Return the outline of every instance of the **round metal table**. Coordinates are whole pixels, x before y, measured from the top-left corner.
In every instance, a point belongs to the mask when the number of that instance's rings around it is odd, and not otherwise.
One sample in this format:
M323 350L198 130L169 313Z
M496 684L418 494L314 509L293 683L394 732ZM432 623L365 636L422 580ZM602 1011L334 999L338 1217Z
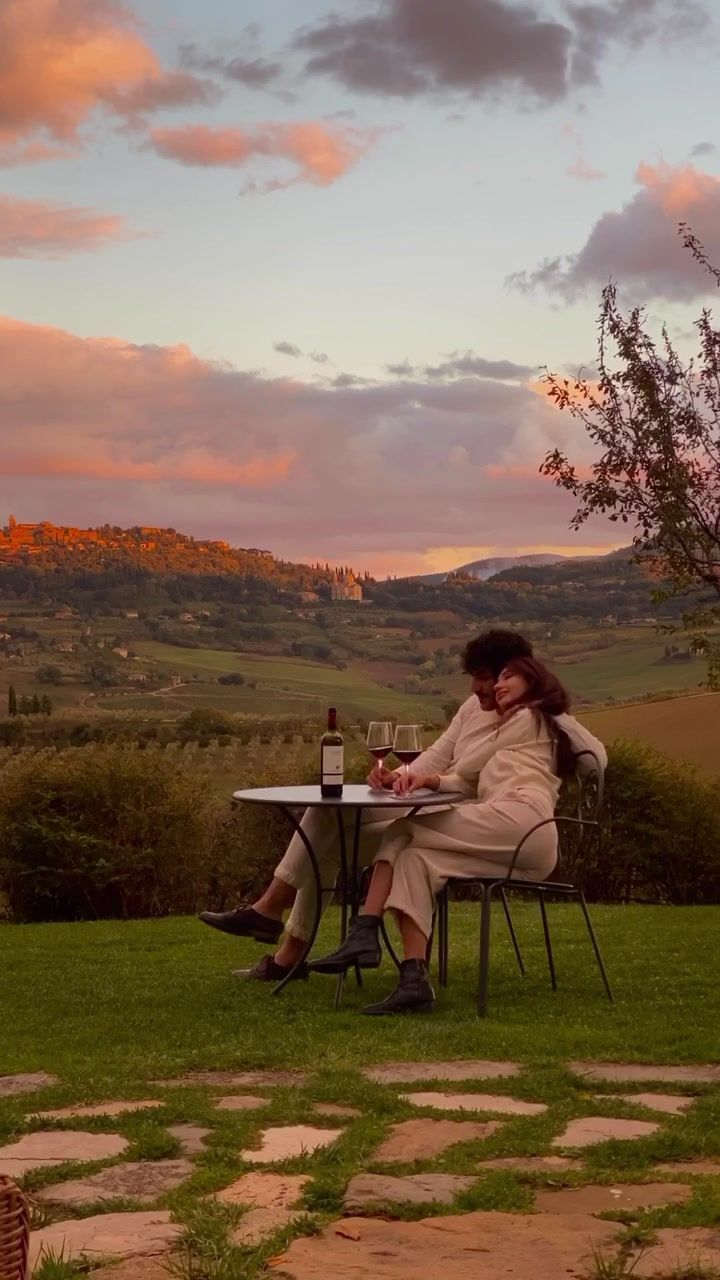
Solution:
M315 880L316 896L315 916L310 937L303 955L275 987L272 994L277 994L284 988L307 958L315 942L322 914L322 884L316 853L301 823L302 814L309 808L336 810L338 831L341 904L341 942L346 937L348 926L348 905L351 921L357 913L360 899L359 853L362 813L364 809L386 809L388 818L410 816L425 808L450 806L468 800L464 794L421 789L408 796L396 796L393 792L372 790L365 784L345 784L341 798L323 799L319 786L294 786L239 790L233 793L234 802L264 805L281 809L305 847ZM349 862L344 816L346 810L355 812L351 857ZM343 985L343 975L339 976L334 1005L339 1006ZM360 969L356 969L357 981L361 983Z

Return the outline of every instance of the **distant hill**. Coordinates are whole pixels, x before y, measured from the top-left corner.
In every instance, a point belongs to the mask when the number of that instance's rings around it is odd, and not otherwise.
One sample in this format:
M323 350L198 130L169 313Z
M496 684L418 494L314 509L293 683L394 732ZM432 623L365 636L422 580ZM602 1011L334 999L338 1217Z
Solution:
M502 571L521 566L547 566L563 562L567 557L550 554L529 554L524 556L514 557L496 557L476 560L446 572L412 577L412 581L434 584L440 584L447 581L453 575L466 575L481 581L485 581Z

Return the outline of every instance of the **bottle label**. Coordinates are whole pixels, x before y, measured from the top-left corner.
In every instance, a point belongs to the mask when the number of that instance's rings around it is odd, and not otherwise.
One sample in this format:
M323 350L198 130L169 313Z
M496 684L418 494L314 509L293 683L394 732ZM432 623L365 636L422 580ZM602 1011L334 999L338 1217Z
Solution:
M343 746L326 746L322 748L322 785L335 785L343 781L344 763L344 751Z

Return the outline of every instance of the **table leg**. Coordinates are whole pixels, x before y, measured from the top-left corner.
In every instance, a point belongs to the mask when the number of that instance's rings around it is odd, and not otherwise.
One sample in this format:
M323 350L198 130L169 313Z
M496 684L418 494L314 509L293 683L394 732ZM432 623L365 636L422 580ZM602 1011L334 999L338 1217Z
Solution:
M359 853L361 829L362 810L358 808L355 812L355 819L353 835L352 865L351 874L351 883L352 921L356 919L359 913L361 881L359 866ZM357 985L362 987L363 983L361 970L359 964L355 964L355 972Z
M307 958L314 944L319 928L322 912L322 888L321 877L316 855L311 843L292 809L285 806L279 806L302 841L309 858L315 880L316 896L315 915L310 937L303 954L274 988L272 994L276 995L280 993L288 983Z
M348 925L348 874L347 845L343 812L342 808L337 808L338 839L339 845L339 862L341 905L341 920L340 941L344 941L347 935ZM341 1002L344 985L344 973L340 973L337 978L334 1002L334 1008L337 1010ZM354 903L354 885L352 889Z

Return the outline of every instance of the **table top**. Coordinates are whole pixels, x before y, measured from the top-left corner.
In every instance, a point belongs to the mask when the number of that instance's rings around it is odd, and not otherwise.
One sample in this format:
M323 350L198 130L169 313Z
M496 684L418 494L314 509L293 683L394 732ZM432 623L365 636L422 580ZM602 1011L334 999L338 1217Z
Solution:
M435 805L452 805L468 799L464 794L419 789L408 796L398 797L393 792L372 790L365 784L344 784L342 797L326 799L321 798L319 785L278 787L235 791L233 797L236 801L301 808L316 807L339 808L379 808L404 810Z

